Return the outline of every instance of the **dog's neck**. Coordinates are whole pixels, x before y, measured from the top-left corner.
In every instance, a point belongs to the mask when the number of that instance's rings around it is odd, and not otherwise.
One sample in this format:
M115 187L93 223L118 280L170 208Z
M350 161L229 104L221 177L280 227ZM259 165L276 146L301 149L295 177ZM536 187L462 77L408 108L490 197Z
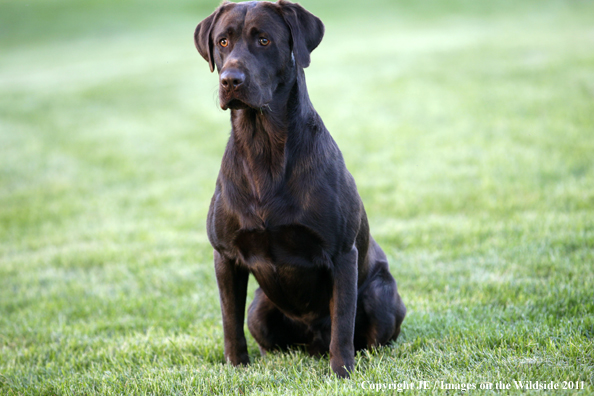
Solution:
M248 109L231 110L232 133L231 138L234 151L240 157L235 159L237 166L241 166L246 179L256 197L261 198L283 179L288 160L286 147L289 142L291 133L305 124L299 120L307 120L315 111L308 97L303 69L298 67L294 78L288 83L278 88L271 103L265 107L260 109L246 108ZM309 133L300 129L299 134ZM300 113L295 112L290 109L299 109Z

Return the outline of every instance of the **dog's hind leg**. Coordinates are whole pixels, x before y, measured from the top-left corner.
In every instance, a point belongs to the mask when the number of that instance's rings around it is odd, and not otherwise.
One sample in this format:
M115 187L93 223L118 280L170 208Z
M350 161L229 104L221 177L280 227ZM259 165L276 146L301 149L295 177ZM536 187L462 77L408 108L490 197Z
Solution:
M371 273L369 278L359 292L357 303L357 313L355 331L355 349L360 349L378 346L396 340L400 332L400 327L406 313L406 309L397 290L396 282L390 272L385 254L374 240L370 238L370 243L368 256Z
M270 301L261 288L258 288L255 293L254 299L250 305L248 311L248 329L258 344L262 355L269 351L276 350L286 350L289 346L304 345L308 343L307 330L306 326L289 318L285 315Z

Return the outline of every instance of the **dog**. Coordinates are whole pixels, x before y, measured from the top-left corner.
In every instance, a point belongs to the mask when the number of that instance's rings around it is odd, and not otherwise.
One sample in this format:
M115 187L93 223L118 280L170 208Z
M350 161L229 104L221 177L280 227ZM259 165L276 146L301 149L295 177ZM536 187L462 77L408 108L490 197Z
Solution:
M370 235L367 217L353 178L346 168L341 152L309 100L303 69L310 65L310 54L321 42L325 29L321 20L296 3L280 0L276 3L254 1L222 4L196 27L194 37L196 49L209 64L211 72L218 70L220 107L224 110L230 109L232 129L224 154L207 218L208 237L214 249L214 263L220 298L224 336L224 357L233 365L248 364L250 360L243 328L249 273L253 274L259 285L248 311L247 326L263 353L302 345L312 357L329 353L331 370L339 377L348 377L354 368L354 355L356 350L383 345L398 338L406 310L389 269L386 255Z

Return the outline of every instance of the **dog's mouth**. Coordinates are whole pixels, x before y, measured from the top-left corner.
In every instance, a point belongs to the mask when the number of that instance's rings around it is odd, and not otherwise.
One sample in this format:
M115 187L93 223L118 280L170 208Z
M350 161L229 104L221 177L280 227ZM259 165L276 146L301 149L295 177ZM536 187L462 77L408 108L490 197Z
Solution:
M220 107L224 110L230 109L234 110L245 109L249 107L252 107L246 99L243 91L237 91L227 92L221 89L219 93L220 103Z
M224 110L230 109L234 110L245 109L251 106L242 101L236 98L233 98L224 103L221 104L221 108Z
M233 92L227 92L221 89L219 92L220 106L223 110L231 109L232 110L238 110L252 108L250 109L261 110L269 101L264 100L258 95L248 95L245 89L232 91Z
M230 109L233 110L238 110L251 108L257 110L262 108L267 101L263 100L262 95L258 92L250 92L249 87L242 86L237 89L230 91L220 88L219 93L220 107L224 110Z

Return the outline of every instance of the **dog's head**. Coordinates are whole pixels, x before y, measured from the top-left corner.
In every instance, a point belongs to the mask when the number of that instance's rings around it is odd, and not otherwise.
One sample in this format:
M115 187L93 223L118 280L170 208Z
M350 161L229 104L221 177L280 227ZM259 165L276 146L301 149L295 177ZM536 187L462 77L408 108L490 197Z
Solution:
M196 48L203 58L208 61L212 72L216 66L219 73L219 96L221 109L239 109L248 107L260 109L268 105L273 99L275 92L295 78L297 67L306 68L310 62L310 54L321 42L324 32L324 26L319 19L299 5L282 0L276 3L252 1L241 3L233 3L225 2L197 26L194 36Z

